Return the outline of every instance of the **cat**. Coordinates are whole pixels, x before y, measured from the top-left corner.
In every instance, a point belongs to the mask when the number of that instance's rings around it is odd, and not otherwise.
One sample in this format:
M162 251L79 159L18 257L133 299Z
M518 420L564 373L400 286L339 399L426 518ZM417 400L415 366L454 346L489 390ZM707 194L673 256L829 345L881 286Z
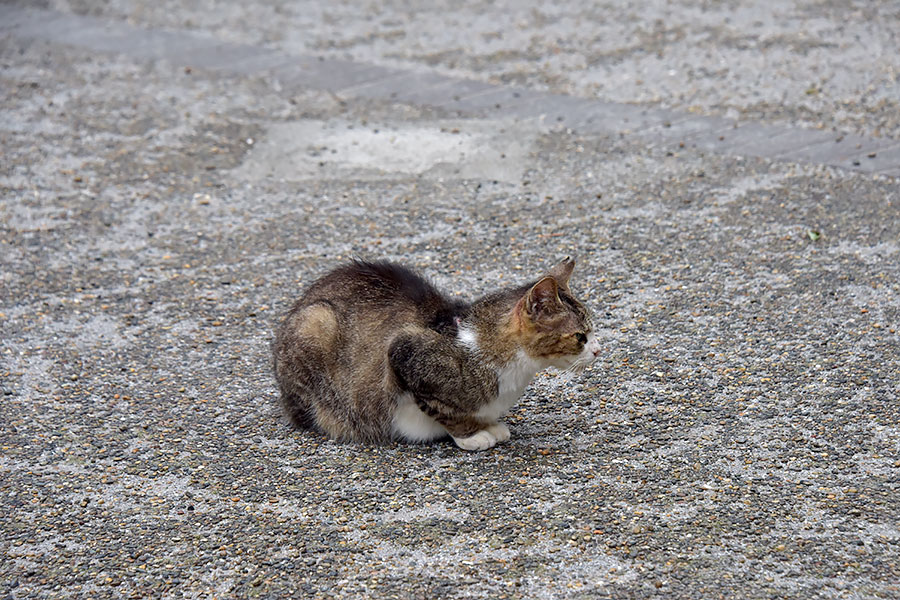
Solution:
M576 262L568 257L534 282L494 292L468 304L448 297L411 269L393 262L355 260L329 272L310 285L277 328L273 347L275 376L280 389L280 401L289 419L298 427L316 429L337 440L383 443L393 440L424 442L448 436L463 450L485 450L509 439L509 428L499 420L519 398L535 374L548 367L577 370L586 368L601 352L588 311L572 294L568 284Z

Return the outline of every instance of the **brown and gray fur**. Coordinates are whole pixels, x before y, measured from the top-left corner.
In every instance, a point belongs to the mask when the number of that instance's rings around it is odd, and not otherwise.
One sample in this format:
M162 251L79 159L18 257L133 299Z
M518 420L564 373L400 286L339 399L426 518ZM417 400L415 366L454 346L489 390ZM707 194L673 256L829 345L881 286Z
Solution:
M330 272L314 282L298 300L277 329L274 345L274 368L284 410L295 426L319 430L336 439L380 443L395 439L424 441L450 435L460 447L471 450L486 449L509 438L509 430L499 421L536 372L551 365L561 369L586 367L600 352L587 311L573 296L567 284L575 263L567 258L535 282L494 292L471 303L451 299L410 269L390 262L353 261Z

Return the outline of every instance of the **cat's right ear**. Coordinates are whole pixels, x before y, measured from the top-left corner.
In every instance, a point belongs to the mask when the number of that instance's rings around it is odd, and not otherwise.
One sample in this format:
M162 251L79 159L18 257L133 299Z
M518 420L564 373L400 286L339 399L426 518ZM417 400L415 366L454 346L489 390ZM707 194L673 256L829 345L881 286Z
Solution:
M528 314L533 316L537 316L541 314L548 314L556 312L562 307L562 303L558 295L558 285L556 280L552 276L547 276L536 283L528 292L525 299L525 308Z
M549 275L554 278L560 287L567 290L568 288L568 282L574 269L575 260L568 256L549 270Z

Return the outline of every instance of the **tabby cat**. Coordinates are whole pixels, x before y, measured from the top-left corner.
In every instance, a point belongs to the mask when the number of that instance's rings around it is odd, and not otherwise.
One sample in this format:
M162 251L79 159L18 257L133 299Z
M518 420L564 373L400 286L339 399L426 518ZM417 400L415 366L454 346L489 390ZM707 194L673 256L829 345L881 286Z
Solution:
M314 282L293 306L277 330L273 346L275 376L280 388L282 405L294 425L317 429L336 439L380 443L395 439L418 442L450 436L462 450L484 450L510 438L509 430L499 419L513 406L537 372L551 366L561 369L584 369L601 352L587 311L568 288L575 262L567 257L537 281L491 293L469 304L447 297L414 271L395 263L357 260L333 270Z

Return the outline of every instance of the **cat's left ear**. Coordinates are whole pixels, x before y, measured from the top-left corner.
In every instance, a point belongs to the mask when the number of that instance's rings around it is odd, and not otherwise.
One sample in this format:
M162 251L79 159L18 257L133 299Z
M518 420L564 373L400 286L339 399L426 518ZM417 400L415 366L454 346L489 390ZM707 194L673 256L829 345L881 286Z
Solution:
M525 308L529 315L536 317L557 312L563 306L558 295L558 289L556 280L552 276L547 276L536 283L527 293L525 297Z
M550 270L548 274L555 279L559 286L568 290L568 281L574 269L575 261L572 257L567 257L552 268Z

